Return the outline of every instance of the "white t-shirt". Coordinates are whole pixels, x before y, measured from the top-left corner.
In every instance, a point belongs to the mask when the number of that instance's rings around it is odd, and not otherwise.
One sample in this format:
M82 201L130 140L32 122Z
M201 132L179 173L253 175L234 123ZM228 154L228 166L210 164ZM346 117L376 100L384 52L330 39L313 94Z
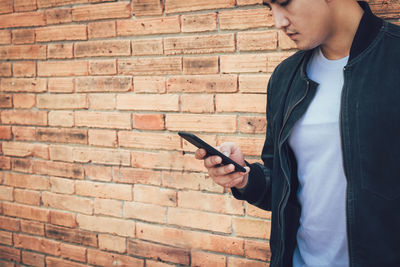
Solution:
M321 266L328 267L349 266L346 224L346 188L347 184L343 168L340 131L339 126L340 106L341 94L344 81L343 74L343 68L347 63L348 57L337 60L330 60L326 59L320 49L316 49L308 65L307 69L308 77L319 84L316 94L305 114L296 124L289 139L289 143L297 159L299 184L297 196L302 208L299 227L297 235L297 245L293 259L293 266L298 267L302 266L312 267Z

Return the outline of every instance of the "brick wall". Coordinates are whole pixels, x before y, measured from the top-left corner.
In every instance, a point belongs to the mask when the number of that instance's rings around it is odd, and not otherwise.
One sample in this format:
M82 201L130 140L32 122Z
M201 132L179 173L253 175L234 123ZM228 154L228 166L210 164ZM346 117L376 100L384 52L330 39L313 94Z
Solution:
M270 214L235 199L226 191L207 178L201 163L193 158L194 147L178 137L177 130L193 131L215 146L226 141L237 141L250 161L258 161L264 138L265 128L266 85L275 65L296 51L293 43L274 27L271 13L260 5L261 0L143 0L121 1L87 0L0 0L0 120L0 266L186 266L268 266ZM375 12L384 18L398 23L400 15L399 1L370 0Z

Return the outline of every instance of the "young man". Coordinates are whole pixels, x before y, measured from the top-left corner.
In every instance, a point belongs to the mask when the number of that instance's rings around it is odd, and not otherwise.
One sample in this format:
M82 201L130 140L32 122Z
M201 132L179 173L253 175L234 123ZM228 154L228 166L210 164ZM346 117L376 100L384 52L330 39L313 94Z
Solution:
M204 165L215 182L225 187L231 187L234 196L266 210L272 210L272 225L270 243L272 255L271 266L400 266L400 126L400 27L383 21L372 14L367 3L353 0L265 0L265 4L272 8L276 26L284 31L297 45L300 51L283 62L275 69L268 86L266 139L262 154L263 164L247 164L239 148L233 143L222 144L220 150L247 168L247 173L233 172L233 165L220 166L221 159L217 155L205 158L205 150L196 150L196 159L204 159Z

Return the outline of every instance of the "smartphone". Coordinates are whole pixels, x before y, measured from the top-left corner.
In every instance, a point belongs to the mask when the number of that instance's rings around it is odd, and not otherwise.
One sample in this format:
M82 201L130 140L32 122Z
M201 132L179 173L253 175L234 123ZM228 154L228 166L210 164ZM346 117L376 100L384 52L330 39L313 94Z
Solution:
M246 169L242 166L234 161L230 158L226 156L222 153L204 141L198 137L191 133L185 132L180 132L182 131L178 132L179 136L180 136L197 147L200 148L205 149L207 153L206 157L208 156L215 155L220 156L222 159L222 163L223 165L232 164L235 166L235 171L246 172Z

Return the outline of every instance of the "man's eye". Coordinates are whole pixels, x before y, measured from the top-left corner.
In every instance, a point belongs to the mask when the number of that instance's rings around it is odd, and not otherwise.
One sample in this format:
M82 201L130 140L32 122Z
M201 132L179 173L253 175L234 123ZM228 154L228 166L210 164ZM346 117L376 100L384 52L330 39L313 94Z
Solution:
M292 0L285 0L287 1L280 2L279 5L283 7L287 6L291 1Z

